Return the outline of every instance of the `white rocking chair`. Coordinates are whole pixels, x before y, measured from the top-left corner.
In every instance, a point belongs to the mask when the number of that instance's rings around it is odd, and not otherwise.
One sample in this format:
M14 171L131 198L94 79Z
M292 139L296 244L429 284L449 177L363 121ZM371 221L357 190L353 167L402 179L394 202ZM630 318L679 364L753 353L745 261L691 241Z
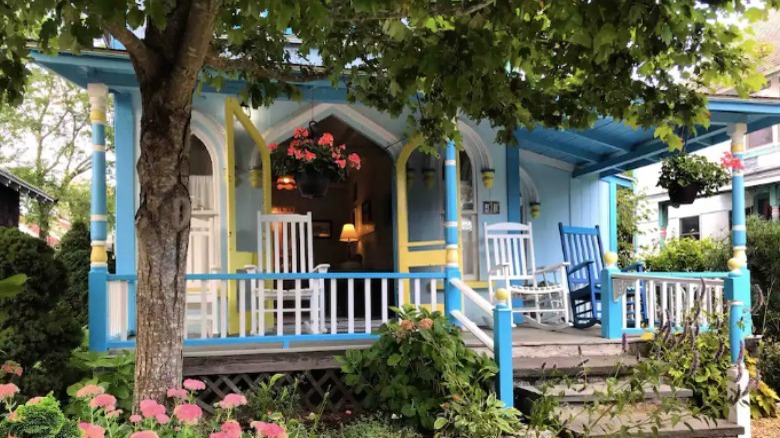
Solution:
M494 303L495 297L494 291L498 288L506 288L511 294L506 303L513 313L528 314L523 323L543 329L561 329L569 326L568 289L566 278L565 264L536 268L531 224L511 223L499 223L491 225L484 223L485 250L488 270L488 284L490 301ZM512 297L520 297L523 301L522 307L512 308Z
M261 267L245 266L247 273L326 273L330 267L326 263L314 267L312 218L310 212L304 215L286 214L258 215L258 261ZM295 286L289 289L283 280L252 280L251 291L252 333L264 334L266 313L276 315L276 335L283 335L284 314L295 313L295 334L301 334L303 330L302 325L307 325L307 331L317 334L324 330L324 309L320 306L323 301L324 280L319 279L289 280ZM295 306L291 308L284 308L284 300L295 300ZM265 301L275 301L275 308L266 308ZM308 313L308 321L302 324L301 313ZM303 300L310 302L308 307L303 307Z

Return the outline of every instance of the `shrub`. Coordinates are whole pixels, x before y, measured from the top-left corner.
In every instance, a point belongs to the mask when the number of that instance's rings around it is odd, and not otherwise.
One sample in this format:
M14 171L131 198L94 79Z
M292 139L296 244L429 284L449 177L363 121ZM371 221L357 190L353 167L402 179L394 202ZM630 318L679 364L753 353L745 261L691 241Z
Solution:
M12 420L7 417L0 424L0 435L21 438L71 438L81 436L77 422L69 419L63 414L58 401L50 396L32 400L16 408Z
M79 323L84 327L87 323L87 314L88 276L90 268L91 240L88 225L82 222L75 222L72 227L63 237L60 244L60 250L55 257L67 268L68 286L62 298L62 304L71 311Z
M644 259L648 270L659 272L698 272L727 271L727 261L730 256L729 244L724 240L715 240L706 238L701 240L687 238L681 239L669 239L657 254L646 255Z
M760 289L764 296L764 306L759 306L755 309L754 318L754 324L757 332L773 339L780 339L780 222L771 222L755 216L750 216L747 221L747 248L748 266L751 272L751 278L752 284ZM758 299L753 303L758 305Z
M780 391L780 343L772 342L771 341L762 343L759 358L757 364L758 369L761 376L768 386L776 391Z
M131 411L132 395L134 383L135 353L127 351L117 354L113 353L88 351L85 346L73 353L70 363L75 370L87 376L67 388L67 394L73 398L81 388L90 385L99 385L108 393L115 395L119 400L117 407L127 411ZM65 411L69 413L78 412L84 408L80 399L75 398Z
M367 409L381 410L390 414L402 415L413 425L432 430L437 417L443 414L442 406L465 394L474 394L478 389L484 397L492 392L497 368L494 362L484 354L480 355L465 346L459 328L451 323L438 312L432 313L425 309L415 310L411 305L401 309L392 309L398 313L398 320L390 322L380 328L380 339L368 350L348 350L346 356L337 358L342 367L346 383L359 394L365 394L364 404Z
M65 387L75 378L67 365L70 354L80 343L83 335L80 325L73 315L60 303L67 284L67 275L62 263L54 258L54 251L43 241L25 234L15 229L5 228L0 231L0 278L21 273L27 276L23 291L13 298L0 300L0 349L6 357L15 359L29 372L23 383L25 392L45 394L53 390L56 396L63 396Z
M320 438L419 438L423 438L418 432L411 428L400 425L389 420L372 417L363 417L345 425L341 425L338 430L329 431L324 433Z

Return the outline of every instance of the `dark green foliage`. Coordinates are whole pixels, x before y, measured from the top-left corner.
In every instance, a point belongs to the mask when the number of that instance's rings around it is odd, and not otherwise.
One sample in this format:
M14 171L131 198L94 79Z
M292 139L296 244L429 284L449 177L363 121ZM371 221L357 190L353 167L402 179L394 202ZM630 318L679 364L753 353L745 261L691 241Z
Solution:
M67 270L68 286L62 298L61 304L72 312L77 321L84 327L87 323L87 310L88 276L90 268L91 239L88 225L83 222L75 222L72 227L63 237L60 243L60 249L56 256L57 260L61 261Z
M484 354L480 355L465 346L459 328L451 323L438 312L432 313L424 309L416 310L410 306L399 311L398 320L380 327L380 339L368 350L348 350L346 356L338 358L347 383L359 394L365 394L365 408L404 416L413 425L432 430L437 417L443 413L443 404L469 396L471 390L478 387L484 395L492 392L497 369L496 364Z
M635 237L639 231L638 224L650 218L644 193L636 193L631 189L624 187L617 187L617 218L618 244L619 266L625 267L636 261L635 241Z
M45 397L35 404L29 404L18 407L15 414L15 421L3 420L0 424L0 436L13 436L19 438L71 438L80 437L81 433L75 420L69 420L63 413L57 401L51 397Z
M707 239L697 240L689 238L667 240L663 248L657 254L645 256L645 263L648 270L658 272L720 272L727 271L727 261L730 257L730 249L728 241Z
M405 427L389 420L381 419L370 417L364 417L356 420L345 425L341 425L339 429L325 432L322 438L419 438L423 437L419 433L409 427Z
M682 187L697 183L699 192L702 196L710 196L716 193L723 186L729 183L729 172L721 164L709 162L705 156L684 153L680 152L666 157L663 161L661 173L657 185L668 190L675 186Z
M60 301L67 289L67 274L62 263L54 258L54 250L41 240L29 236L15 229L0 229L0 278L20 273L28 275L23 292L13 298L0 301L0 350L6 358L15 360L22 365L26 373L22 385L25 393L44 394L54 390L55 395L61 395L72 377L67 365L71 351L80 344L83 334L79 323Z
M766 342L762 345L758 362L758 369L764 382L772 388L776 390L780 389L780 343L774 342Z
M780 222L771 222L755 216L749 216L747 222L747 248L748 266L751 272L751 281L756 292L759 288L763 296L764 306L757 306L761 298L754 296L754 324L756 332L774 340L780 340Z

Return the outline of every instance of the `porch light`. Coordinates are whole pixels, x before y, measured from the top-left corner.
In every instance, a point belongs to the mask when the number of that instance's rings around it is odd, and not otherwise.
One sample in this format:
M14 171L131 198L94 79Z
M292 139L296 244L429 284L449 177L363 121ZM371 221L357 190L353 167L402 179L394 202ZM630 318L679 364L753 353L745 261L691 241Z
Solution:
M277 177L276 186L277 190L293 190L297 187L295 180L291 175L287 175Z
M495 170L495 169L490 168L486 168L481 170L483 186L488 189L492 188L494 182Z
M531 202L530 205L530 209L531 217L534 218L538 218L540 214L541 204L538 202Z

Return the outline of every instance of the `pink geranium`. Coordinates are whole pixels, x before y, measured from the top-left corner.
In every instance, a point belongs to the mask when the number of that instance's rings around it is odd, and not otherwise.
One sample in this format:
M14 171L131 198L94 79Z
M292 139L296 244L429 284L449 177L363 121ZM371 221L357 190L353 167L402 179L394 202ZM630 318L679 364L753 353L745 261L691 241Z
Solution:
M193 379L186 379L183 383L183 387L191 391L198 391L205 390L206 386L205 383L199 380Z
M167 390L167 397L172 398L181 399L186 399L189 393L186 389L175 388L172 388Z
M317 155L314 153L308 150L306 150L304 154L304 160L307 161L311 161L317 158Z
M321 135L318 141L318 144L322 146L333 146L334 140L332 134L326 132Z
M84 398L93 397L102 394L106 391L101 386L93 384L88 384L81 388L76 392L76 397L80 398Z
M144 418L153 418L161 414L165 414L166 411L165 407L154 400L142 400L139 404L139 408Z
M139 431L134 433L129 436L129 438L159 438L157 433L153 431L147 431L149 430L145 431Z
M105 430L101 426L89 423L83 422L79 424L79 428L84 432L84 438L104 438L105 434Z
M203 414L202 409L198 406L194 404L183 404L176 407L173 412L176 417L183 423L189 425L196 424Z
M219 407L223 409L230 409L245 405L247 404L247 400L245 396L238 394L232 393L226 395L223 400L219 402Z
M287 438L287 433L283 427L274 423L268 423L260 421L256 421L251 423L251 425L257 432L260 437L273 438Z
M89 406L93 408L103 408L109 411L113 411L117 402L116 398L109 394L100 394L95 397L89 402Z
M5 399L10 398L17 394L19 390L18 386L12 383L9 383L0 385L0 399Z
M361 168L361 160L359 156L355 153L352 153L347 157L352 167L358 170Z
M267 147L269 151L271 151L272 152L277 150L278 146L278 144L276 143L269 143Z

